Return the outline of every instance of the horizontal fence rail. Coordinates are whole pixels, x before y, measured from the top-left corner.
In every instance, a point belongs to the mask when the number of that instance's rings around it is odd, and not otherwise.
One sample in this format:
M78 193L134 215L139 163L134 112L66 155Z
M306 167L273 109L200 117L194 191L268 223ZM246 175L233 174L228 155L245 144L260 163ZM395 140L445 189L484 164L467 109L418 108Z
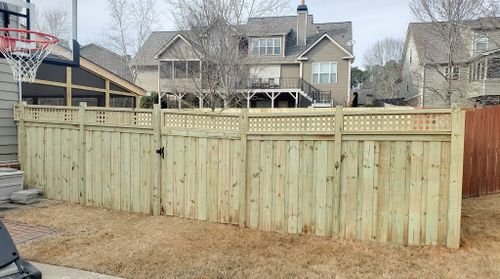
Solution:
M199 111L161 110L156 106L154 110L90 108L83 104L78 108L31 106L21 104L14 110L19 127L20 162L26 173L26 186L40 188L48 198L133 212L169 215L216 222L237 224L254 229L300 234L311 234L410 245L445 245L455 248L459 247L463 160L464 115L457 106L452 110L425 110L353 109L299 110L274 112L254 110L229 110L221 112Z

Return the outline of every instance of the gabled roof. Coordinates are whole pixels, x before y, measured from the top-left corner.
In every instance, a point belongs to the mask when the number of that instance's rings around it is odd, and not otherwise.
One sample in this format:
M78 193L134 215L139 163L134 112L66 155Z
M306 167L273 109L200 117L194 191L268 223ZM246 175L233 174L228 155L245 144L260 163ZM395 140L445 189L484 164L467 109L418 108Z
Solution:
M445 40L443 40L442 30L438 23L410 23L408 31L410 36L412 36L416 47L418 57L421 64L441 64L448 63L448 47ZM455 54L454 61L458 63L466 61L471 58L470 52L465 48L459 48ZM458 39L460 45L465 45L465 39L462 35Z
M146 90L127 80L113 72L82 56L80 56L80 67L101 77L108 79L112 82L129 91L133 94L141 96L146 94ZM53 50L52 55L68 59L72 58L72 54L67 48L57 45L56 45Z
M186 43L192 47L192 45L186 37L180 33L177 33L162 49L155 54L155 59L157 59L169 48L177 41L179 40L183 40Z
M292 16L285 16L254 18L250 18L246 25L239 25L234 28L249 37L266 36L281 36L286 38L285 56L275 56L255 57L252 62L257 63L297 63L297 57L326 34L340 46L352 55L353 53L353 46L348 42L352 41L352 22L346 22L314 23L312 14L308 16L309 23L307 32L308 36L306 42L306 46L296 46L297 26L297 15ZM152 33L138 53L142 59L142 66L157 66L156 55L175 37L181 33L185 39L189 40L189 31L161 31Z
M500 29L500 17L489 17L487 18L480 18L476 20L471 20L466 22L466 23L471 29L492 30L496 30Z
M442 28L442 24L446 24L445 22L433 23L427 23L420 22L416 23L410 23L408 29L408 35L406 41L405 50L407 47L409 36L413 38L419 59L421 64L444 64L448 63L448 47L445 40L443 40ZM483 18L476 20L466 21L463 26L464 30L458 39L459 41L457 45L462 46L456 52L454 56L454 63L464 63L469 61L473 58L471 50L473 43L470 38L465 37L468 30L482 29L483 30L500 29L500 18L492 18L488 19Z
M325 33L311 45L296 58L299 60L301 60L306 58L305 55L310 51L318 44L325 39L329 39L332 43L338 47L344 52L345 52L346 56L342 58L349 59L353 59L354 57L352 53L351 53L347 50L330 36L328 33Z
M152 32L144 44L139 50L137 54L135 60L139 57L143 66L157 66L158 62L155 57L158 52L180 32L178 31L156 31Z
M85 58L102 67L118 75L127 80L132 81L132 74L128 66L125 58L114 52L106 48L101 46L93 43L83 46L80 50L80 55Z

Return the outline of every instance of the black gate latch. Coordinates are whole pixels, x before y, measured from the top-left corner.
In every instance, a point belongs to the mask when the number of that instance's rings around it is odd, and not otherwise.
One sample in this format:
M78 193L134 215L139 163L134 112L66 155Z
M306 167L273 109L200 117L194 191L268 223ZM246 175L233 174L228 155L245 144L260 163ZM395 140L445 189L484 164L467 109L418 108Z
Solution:
M160 155L163 160L164 158L164 147L160 147L162 148L156 150L156 153Z

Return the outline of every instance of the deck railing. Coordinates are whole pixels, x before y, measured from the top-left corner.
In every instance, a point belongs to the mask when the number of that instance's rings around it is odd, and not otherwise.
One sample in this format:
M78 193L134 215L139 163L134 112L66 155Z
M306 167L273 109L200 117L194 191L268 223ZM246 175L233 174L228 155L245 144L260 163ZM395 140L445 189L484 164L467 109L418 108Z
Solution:
M262 90L271 89L290 89L299 90L303 92L310 98L313 103L331 103L332 99L331 95L331 91L322 91L318 89L308 82L302 78L298 77L280 77L278 78L251 78L239 80L236 84L237 89Z

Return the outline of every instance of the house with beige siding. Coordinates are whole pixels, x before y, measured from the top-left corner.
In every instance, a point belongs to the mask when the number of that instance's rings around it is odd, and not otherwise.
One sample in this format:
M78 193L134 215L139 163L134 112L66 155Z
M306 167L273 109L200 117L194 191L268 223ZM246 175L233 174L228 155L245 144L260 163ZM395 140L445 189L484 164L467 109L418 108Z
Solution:
M316 23L305 5L298 5L297 15L272 17L250 18L244 27L247 47L245 51L249 58L245 62L248 71L248 77L237 85L239 90L245 94L245 100L240 105L250 107L327 107L350 104L350 91L351 65L354 59L352 37L352 22L342 22ZM149 91L166 93L173 92L179 88L187 88L194 87L193 78L201 78L201 61L190 43L189 36L182 31L161 31L152 33L138 53L141 58L140 69L136 84Z
M400 97L404 98L407 104L416 107L443 107L447 106L444 96L449 86L449 80L453 91L452 102L458 102L468 105L481 105L500 104L500 18L483 18L465 22L460 30L460 35L457 39L457 49L452 56L454 66L450 70L448 66L449 52L441 34L439 24L445 23L410 23L408 29L402 61L402 75L399 92Z
M13 80L10 66L5 59L0 59L0 167L8 166L17 162L17 154L18 150L17 141L17 127L14 118L13 108L19 102L19 88L17 83Z

